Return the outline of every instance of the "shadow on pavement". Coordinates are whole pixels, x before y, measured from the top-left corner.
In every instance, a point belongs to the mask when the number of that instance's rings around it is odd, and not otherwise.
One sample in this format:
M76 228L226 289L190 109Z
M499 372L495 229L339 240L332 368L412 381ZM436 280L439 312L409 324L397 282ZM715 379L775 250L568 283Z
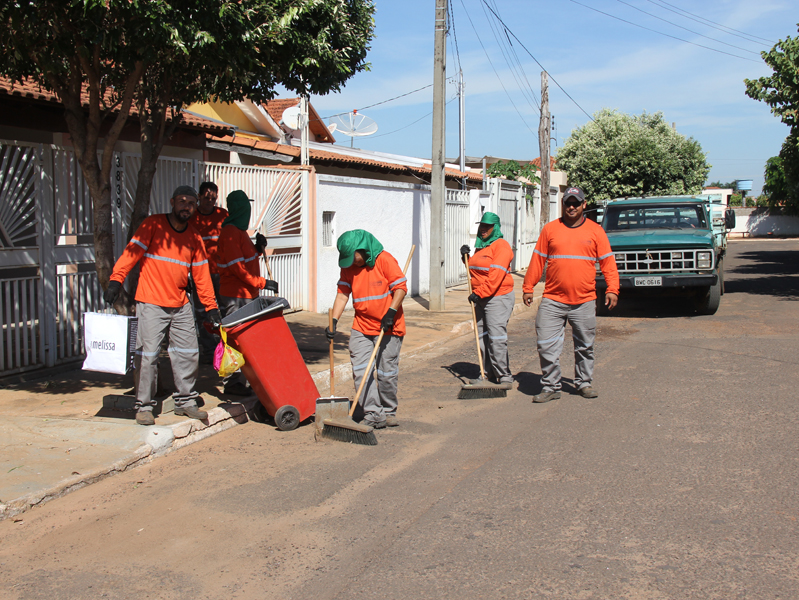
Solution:
M725 294L743 293L774 296L782 299L793 300L799 299L799 251L791 250L778 251L772 250L742 252L739 257L745 263L733 269L727 269L728 278L725 283ZM734 273L735 277L728 277Z

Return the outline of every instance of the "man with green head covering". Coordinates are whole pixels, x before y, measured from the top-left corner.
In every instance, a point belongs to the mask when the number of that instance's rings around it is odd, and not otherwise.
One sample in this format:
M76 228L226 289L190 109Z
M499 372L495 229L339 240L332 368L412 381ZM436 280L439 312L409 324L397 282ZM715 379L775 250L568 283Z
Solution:
M220 308L224 317L258 297L260 290L264 289L277 293L278 289L277 282L261 277L259 259L267 244L266 238L259 232L255 234L256 241L254 245L248 232L251 214L251 201L243 190L235 190L227 196L228 217L223 222L217 249L217 265L220 275ZM248 396L252 393L243 374L237 372L223 379L224 393L233 395Z
M354 230L343 233L337 240L341 270L336 298L332 309L333 327L325 329L329 340L334 338L337 324L351 295L355 315L349 343L354 383L357 390L363 377L369 377L361 398L362 423L377 428L398 426L396 415L400 349L405 332L405 324L402 302L407 292L406 278L396 260L371 233L363 230ZM376 359L377 386L372 373L365 373L367 364L381 330L385 332Z
M509 269L514 256L513 251L501 232L499 215L487 211L480 219L475 247L475 254L469 259L470 248L465 244L461 249L461 258L467 263L473 291L468 300L474 303L478 332L483 349L484 369L487 379L505 389L511 389L513 380L509 366L507 325L515 303L514 283ZM469 382L475 384L484 383L478 378Z

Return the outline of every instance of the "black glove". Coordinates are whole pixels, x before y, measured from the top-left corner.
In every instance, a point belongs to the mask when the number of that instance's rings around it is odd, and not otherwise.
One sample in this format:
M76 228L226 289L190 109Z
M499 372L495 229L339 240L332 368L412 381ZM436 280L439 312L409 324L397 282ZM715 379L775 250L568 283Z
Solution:
M332 324L332 331L330 327L326 327L325 329L325 333L327 338L332 341L334 339L336 332L336 328L338 320L337 319L333 319Z
M213 309L206 312L206 319L210 322L212 326L216 328L220 327L222 322L222 318L219 309Z
M475 293L471 293L468 298L469 302L474 303L475 303L482 299L482 298Z
M381 327L384 331L388 331L393 327L395 315L398 310L391 308L389 308L384 316L381 321Z
M267 290L274 292L276 295L278 292L278 283L275 281L270 279L266 279L268 280L265 280L265 284L264 289Z
M264 251L268 245L267 238L258 231L255 238L255 249L260 256Z
M464 255L469 255L471 250L470 246L466 245L463 245L460 249L461 258L464 259Z
M110 305L113 305L119 297L122 287L121 283L111 280L106 290L103 295L105 302Z

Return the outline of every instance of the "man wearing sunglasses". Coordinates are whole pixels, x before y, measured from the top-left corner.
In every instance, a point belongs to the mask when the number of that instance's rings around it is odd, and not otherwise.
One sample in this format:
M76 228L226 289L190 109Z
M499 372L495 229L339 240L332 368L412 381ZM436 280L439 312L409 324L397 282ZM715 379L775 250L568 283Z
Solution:
M574 344L575 368L573 384L583 398L596 398L598 394L592 386L594 363L594 345L596 330L596 309L595 264L598 260L608 286L604 302L610 311L617 305L619 290L619 277L614 256L607 236L601 226L585 218L586 201L581 188L569 187L563 197L563 217L545 225L539 237L524 280L523 289L523 300L528 307L532 302L534 286L538 283L546 267L545 290L536 317L536 336L542 375L542 392L532 398L534 403L541 403L559 399L561 395L561 373L559 358L563 348L566 322L571 325Z

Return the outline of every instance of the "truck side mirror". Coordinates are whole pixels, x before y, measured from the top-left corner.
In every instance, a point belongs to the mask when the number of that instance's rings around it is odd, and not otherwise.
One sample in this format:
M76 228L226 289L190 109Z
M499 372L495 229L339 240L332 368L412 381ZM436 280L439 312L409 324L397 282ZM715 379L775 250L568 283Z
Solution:
M726 229L730 230L736 227L736 216L734 211L732 208L728 207L725 212L725 223Z

